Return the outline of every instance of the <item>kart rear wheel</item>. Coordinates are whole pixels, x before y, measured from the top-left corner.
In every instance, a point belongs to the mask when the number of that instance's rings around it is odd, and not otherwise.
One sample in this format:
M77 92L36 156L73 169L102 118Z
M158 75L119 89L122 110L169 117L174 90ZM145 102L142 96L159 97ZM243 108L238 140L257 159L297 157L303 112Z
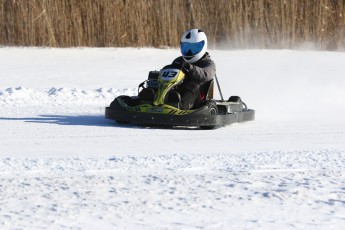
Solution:
M215 102L214 101L210 101L209 103L208 101L208 105L209 111L211 115L217 115L218 113L218 108ZM201 129L207 130L214 129L216 125L211 125L207 126L200 126Z

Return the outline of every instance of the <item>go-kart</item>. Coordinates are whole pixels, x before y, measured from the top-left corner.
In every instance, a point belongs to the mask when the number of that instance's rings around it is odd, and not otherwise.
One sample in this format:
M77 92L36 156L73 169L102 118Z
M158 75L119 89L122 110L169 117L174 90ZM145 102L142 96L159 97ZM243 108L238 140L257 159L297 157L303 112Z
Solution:
M222 100L217 100L213 99L214 85L214 80L204 83L200 88L200 96L201 100L193 108L186 110L181 107L181 97L179 93L176 89L181 85L185 78L183 71L169 64L159 71L150 71L147 80L141 83L138 88L138 96L120 96L116 97L109 107L105 107L105 117L116 121L119 123L129 123L147 126L181 126L186 127L197 126L203 129L212 129L216 127L227 125L236 122L240 122L254 120L255 116L255 111L247 108L247 105L243 102L239 96L231 96L228 100L224 100L221 91L216 75L215 77Z

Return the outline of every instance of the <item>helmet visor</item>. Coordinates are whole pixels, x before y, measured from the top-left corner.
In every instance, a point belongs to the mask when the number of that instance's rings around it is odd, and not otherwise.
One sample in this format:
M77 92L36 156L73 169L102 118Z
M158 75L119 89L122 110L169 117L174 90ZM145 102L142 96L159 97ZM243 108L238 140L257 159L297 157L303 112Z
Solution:
M199 41L201 42L193 43L185 42L181 42L181 52L183 56L191 56L195 55L200 52L203 48L205 43L205 41Z

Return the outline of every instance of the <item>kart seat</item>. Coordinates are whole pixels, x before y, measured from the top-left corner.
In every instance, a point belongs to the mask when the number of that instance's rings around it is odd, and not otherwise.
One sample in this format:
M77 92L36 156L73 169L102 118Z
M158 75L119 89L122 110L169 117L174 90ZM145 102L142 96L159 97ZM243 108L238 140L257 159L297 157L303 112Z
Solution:
M200 92L201 101L203 101L213 99L214 84L214 80L213 79L201 85L199 90Z

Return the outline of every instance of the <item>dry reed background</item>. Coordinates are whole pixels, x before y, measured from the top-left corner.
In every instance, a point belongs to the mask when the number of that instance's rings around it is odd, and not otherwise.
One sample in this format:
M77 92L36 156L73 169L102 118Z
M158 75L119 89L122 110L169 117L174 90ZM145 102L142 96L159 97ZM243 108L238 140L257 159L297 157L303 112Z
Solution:
M184 30L193 27L203 28L207 33L212 48L294 48L306 43L313 43L316 48L322 50L345 49L345 0L335 0L0 0L0 45L7 46L39 46L62 47L87 46L94 47L152 46L154 47L177 46L181 35Z

